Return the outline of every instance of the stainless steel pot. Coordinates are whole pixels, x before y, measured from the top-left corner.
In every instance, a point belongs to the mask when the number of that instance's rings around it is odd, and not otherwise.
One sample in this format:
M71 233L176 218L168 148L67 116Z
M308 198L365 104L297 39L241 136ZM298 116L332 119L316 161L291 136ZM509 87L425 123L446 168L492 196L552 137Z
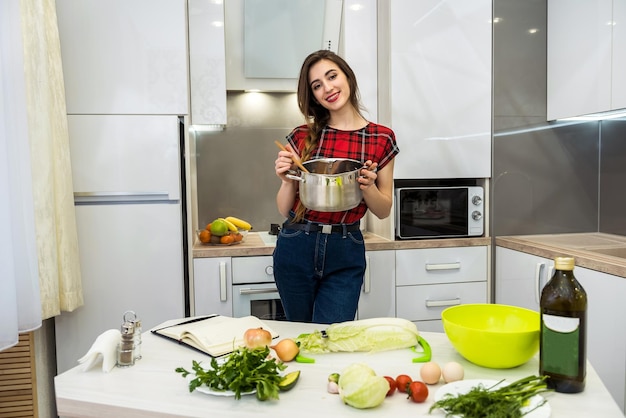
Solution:
M287 174L288 178L302 182L299 188L300 200L307 209L318 211L333 212L348 210L358 206L362 199L362 193L357 179L364 164L356 160L324 158L303 162L304 167L310 172L308 173L298 170L297 175Z

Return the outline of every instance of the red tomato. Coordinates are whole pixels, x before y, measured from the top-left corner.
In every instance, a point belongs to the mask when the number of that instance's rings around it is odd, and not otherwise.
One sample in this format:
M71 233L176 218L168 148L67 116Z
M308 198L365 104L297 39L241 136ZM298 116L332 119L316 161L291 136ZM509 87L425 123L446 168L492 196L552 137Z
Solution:
M389 376L384 376L384 378L388 381L390 388L386 395L386 396L390 396L396 391L397 385L396 380Z
M427 386L423 382L419 381L414 381L409 384L407 391L409 397L413 402L420 403L424 402L427 398L429 392Z
M412 382L412 378L406 374L402 374L398 376L395 378L397 386L398 391L403 392L407 392L408 385Z

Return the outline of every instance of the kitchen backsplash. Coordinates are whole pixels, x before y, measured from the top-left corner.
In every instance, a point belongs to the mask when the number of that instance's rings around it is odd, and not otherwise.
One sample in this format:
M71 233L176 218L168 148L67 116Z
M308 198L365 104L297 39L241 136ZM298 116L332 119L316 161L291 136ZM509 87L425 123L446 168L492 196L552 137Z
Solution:
M286 135L295 127L305 122L297 106L295 93L257 93L229 92L227 97L228 123L222 132L199 132L195 133L198 198L198 225L203 226L217 217L234 216L248 220L256 231L268 231L271 223L282 223L284 219L277 211L275 197L281 183L274 171L274 163L278 150L273 141L278 140L284 144Z

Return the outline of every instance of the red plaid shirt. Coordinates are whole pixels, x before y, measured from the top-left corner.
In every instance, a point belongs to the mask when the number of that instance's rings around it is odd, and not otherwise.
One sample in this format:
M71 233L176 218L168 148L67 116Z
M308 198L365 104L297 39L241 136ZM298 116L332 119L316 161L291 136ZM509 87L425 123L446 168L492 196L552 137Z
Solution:
M310 159L329 158L344 158L357 160L364 163L368 160L378 163L378 169L385 167L395 156L399 152L394 133L390 128L370 122L364 128L353 131L342 131L327 126L322 131L318 147L312 154ZM363 217L367 209L363 199L358 206L350 210L341 212L322 212L307 210L304 216L306 220L325 224L354 223ZM287 137L288 142L301 153L309 129L305 124L294 129ZM297 195L293 209L295 210L299 200Z

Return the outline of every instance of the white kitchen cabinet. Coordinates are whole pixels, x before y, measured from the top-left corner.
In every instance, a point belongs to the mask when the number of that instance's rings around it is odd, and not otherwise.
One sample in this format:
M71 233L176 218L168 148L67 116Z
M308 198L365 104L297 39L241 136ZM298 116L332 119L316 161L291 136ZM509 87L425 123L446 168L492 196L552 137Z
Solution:
M420 330L442 332L441 312L447 307L467 303L486 303L488 299L488 246L467 247L435 248L396 250L396 316L414 321Z
M361 102L365 108L364 112L368 120L378 122L378 79L377 62L379 55L377 48L378 40L376 28L377 24L377 0L344 0L343 25L342 29L344 57L353 70L357 78L361 97Z
M574 274L585 290L588 297L588 315L587 343L588 359L622 410L626 411L625 405L626 389L626 335L622 321L626 316L626 305L623 300L626 293L626 278L611 275L577 266L574 270ZM553 260L501 247L496 247L496 272L495 276L496 296L495 302L524 307L538 311L539 307L537 295L552 275L554 264Z
M389 2L390 11L391 89L391 126L395 132L401 152L396 158L394 177L398 179L433 178L488 178L491 174L491 162L492 6L492 0L421 0L394 0Z
M224 19L224 3L210 0L188 0L189 16L189 60L191 115L191 124L227 125L226 91L226 77Z
M576 266L574 273L588 295L588 329L587 333L588 357L610 392L622 410L626 413L626 327L623 322L626 317L626 305L623 300L626 295L626 278L616 276Z
M395 317L396 296L395 291L395 250L381 250L379 251L367 251L366 256L367 266L359 302L357 315L357 319L361 319L381 317Z
M626 107L626 28L626 2L622 0L548 0L548 49L547 53L548 65L547 88L547 119L552 120L618 109Z
M553 261L545 258L501 247L496 247L495 276L496 280L495 293L495 303L518 306L533 310L538 312L541 290L553 272Z
M612 108L617 109L626 108L626 0L613 0L613 40L612 63Z
M214 258L194 258L193 297L195 310L191 315L197 315L218 314L226 316L233 316L232 293L232 265L230 257L218 257Z
M159 114L188 115L188 77L186 0L57 0L56 5L63 66L67 110L67 114Z

